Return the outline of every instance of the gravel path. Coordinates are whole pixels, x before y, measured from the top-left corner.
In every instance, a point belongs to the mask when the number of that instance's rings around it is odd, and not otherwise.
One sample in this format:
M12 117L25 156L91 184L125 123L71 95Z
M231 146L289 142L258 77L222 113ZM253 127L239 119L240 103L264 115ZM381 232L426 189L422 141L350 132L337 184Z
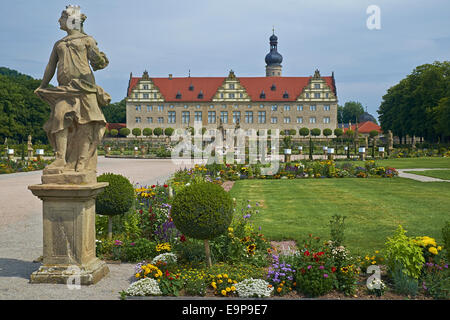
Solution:
M108 264L110 271L109 275L93 286L84 286L77 290L71 290L65 285L41 284L29 284L29 278L31 273L39 268L40 263L32 262L41 255L43 250L42 217L42 202L27 189L29 185L40 184L42 171L0 175L0 300L5 299L21 300L26 299L119 299L119 292L127 288L133 275L134 264ZM115 159L99 157L98 164L98 175L107 172L111 172L124 175L133 183L148 185L165 182L176 169L186 167L180 164L174 164L171 160Z
M412 179L415 180L423 182L450 182L450 180L446 180L430 177L404 172L407 171L416 171L437 170L447 170L449 169L441 168L435 168L431 169L427 168L417 168L413 169L397 169L398 173L399 173L399 177Z

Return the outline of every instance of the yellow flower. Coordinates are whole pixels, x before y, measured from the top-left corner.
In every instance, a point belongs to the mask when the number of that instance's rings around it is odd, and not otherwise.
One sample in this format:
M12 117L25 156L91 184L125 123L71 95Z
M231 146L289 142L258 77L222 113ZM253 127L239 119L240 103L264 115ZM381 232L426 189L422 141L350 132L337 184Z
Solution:
M232 279L228 279L228 283L232 283Z
M376 264L376 261L374 261L376 260L372 261L372 265Z
M234 229L230 227L228 228L228 232L230 232L230 233L234 231Z
M441 245L440 247L439 245L437 248L438 251L441 251L442 249Z
M277 287L277 291L279 294L282 290L282 288L280 286L278 289Z
M227 287L226 290L228 292L232 291L231 290L231 288Z
M377 250L376 249L375 254L378 254L380 252Z
M221 293L223 296L226 296L227 292L226 290L222 290Z
M435 255L439 254L438 253L437 249L434 247L430 247L428 250L429 252Z
M211 285L215 290L217 287L216 283L214 282L212 282Z
M224 279L225 278L228 278L228 275L227 274L223 274Z
M137 278L141 277L140 276L140 273L138 273L134 276Z

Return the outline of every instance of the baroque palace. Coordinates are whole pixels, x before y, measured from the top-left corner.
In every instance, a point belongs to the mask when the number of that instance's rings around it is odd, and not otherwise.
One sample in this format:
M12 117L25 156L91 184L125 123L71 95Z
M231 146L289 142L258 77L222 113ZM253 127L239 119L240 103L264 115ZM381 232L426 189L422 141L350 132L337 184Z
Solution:
M238 123L241 129L273 129L286 130L295 129L297 137L301 127L325 129L329 128L333 130L337 127L337 97L334 73L330 76L321 76L317 69L312 77L283 77L281 63L283 59L277 48L278 38L273 34L270 38L270 51L265 57L266 77L237 77L231 70L227 77L174 77L170 74L164 78L152 78L146 70L141 77L134 77L130 73L126 103L126 124L129 129L138 128L163 128L171 127L175 129L193 127L195 121L200 121L203 127L209 130L216 129L221 123L224 129L234 128Z

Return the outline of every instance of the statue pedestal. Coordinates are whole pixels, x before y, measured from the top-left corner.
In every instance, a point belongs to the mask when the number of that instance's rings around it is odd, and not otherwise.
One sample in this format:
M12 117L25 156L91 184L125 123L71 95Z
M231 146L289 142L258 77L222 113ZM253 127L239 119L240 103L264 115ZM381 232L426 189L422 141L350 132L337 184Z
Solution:
M103 182L90 184L48 184L32 185L28 187L32 193L43 201L43 265L31 275L31 283L52 283L67 284L74 279L76 284L85 285L94 284L110 272L106 263L96 258L95 211L95 198L108 184Z

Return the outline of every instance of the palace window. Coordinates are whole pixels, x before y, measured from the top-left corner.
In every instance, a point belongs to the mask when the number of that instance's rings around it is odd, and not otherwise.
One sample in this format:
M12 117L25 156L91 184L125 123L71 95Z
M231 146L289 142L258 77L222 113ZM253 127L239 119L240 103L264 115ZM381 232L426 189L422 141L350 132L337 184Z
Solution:
M147 105L147 112L149 112L153 111L153 106L149 105Z
M272 111L277 111L277 105L272 105L271 108Z
M326 98L329 98L329 93L327 93L329 92L325 93Z
M221 111L220 118L223 124L224 123L228 123L228 112L226 111Z
M188 124L190 121L190 112L188 111L183 111L182 114L182 123L184 124Z
M160 124L164 123L164 117L158 117L158 123Z
M324 105L324 111L330 111L330 105Z
M298 124L303 123L303 117L297 117L297 123L300 123Z
M230 99L234 99L235 98L235 94L233 93L229 93L229 97Z
M229 84L229 89L235 89L235 85L233 84Z
M141 123L141 117L136 117L135 120L136 123Z
M195 121L200 121L201 123L202 119L202 111L195 111Z
M224 93L220 93L220 98L224 99L222 98L224 98Z
M297 111L303 111L303 105L297 105Z
M309 123L313 124L316 123L316 117L310 117L309 119Z
M284 122L285 124L290 123L290 117L284 117Z
M290 105L284 105L284 111L290 111Z
M330 123L330 117L324 117L323 119L323 123L328 124Z
M153 94L154 99L157 99L158 98L158 94L156 93Z
M144 84L143 87L144 90L148 90L149 88L150 87L146 84Z
M258 111L258 122L262 124L265 123L266 123L266 112L264 111Z
M314 98L320 98L320 93L314 93Z
M214 111L208 111L208 123L213 124L217 123L216 122L216 112Z
M276 124L277 122L277 117L271 117L271 122L272 124Z
M158 106L158 111L160 111L160 112L164 111L164 107L165 106L162 105Z
M316 111L316 105L311 105L310 107L310 111Z
M240 111L233 111L233 123L237 123L239 122L240 124Z
M176 123L176 112L174 111L169 111L168 114L168 123L172 123L172 124ZM159 123L159 118L158 121Z
M147 117L147 123L153 123L153 118L151 117Z
M251 111L246 111L245 114L245 123L253 123L253 112Z
M149 98L149 94L148 93L144 93L143 95L143 99L148 99Z
M141 105L136 105L136 111L141 111Z
M320 89L320 85L321 84L317 83L315 84L314 85L315 90L316 89Z

